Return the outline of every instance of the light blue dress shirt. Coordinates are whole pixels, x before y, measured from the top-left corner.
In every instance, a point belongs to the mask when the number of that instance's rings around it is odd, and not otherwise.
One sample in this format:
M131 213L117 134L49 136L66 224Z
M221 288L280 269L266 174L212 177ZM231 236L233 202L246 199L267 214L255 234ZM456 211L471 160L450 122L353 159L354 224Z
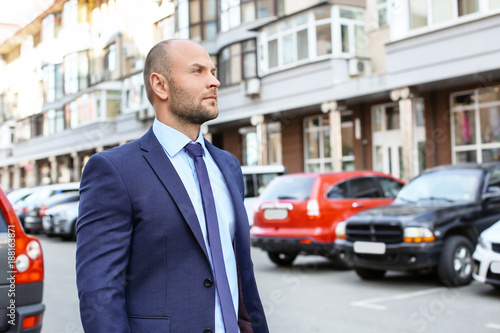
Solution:
M216 210L218 219L224 259L229 283L236 315L238 312L239 295L236 262L233 247L233 242L235 230L235 216L234 209L230 194L222 174L217 165L208 151L205 146L201 130L196 141L202 145L204 153L203 158L206 164L215 200ZM196 213L201 229L211 264L212 264L211 251L210 247L208 243L207 232L201 194L193 159L185 151L184 146L192 141L184 134L162 123L155 118L153 125L153 132L163 148L182 181L190 198ZM216 292L215 325L215 333L225 333L219 298Z

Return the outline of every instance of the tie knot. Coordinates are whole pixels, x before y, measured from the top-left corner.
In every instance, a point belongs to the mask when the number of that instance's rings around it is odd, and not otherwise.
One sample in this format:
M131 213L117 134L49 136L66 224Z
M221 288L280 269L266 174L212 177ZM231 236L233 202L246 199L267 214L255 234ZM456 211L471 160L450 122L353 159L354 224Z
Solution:
M204 156L203 155L203 149L200 143L188 143L185 147L185 149L188 154L191 158L200 157Z

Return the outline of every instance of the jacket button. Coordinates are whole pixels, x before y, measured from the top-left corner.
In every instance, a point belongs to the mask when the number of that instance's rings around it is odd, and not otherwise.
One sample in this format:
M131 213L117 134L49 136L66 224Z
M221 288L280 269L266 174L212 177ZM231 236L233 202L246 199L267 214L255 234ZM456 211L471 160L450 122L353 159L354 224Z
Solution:
M212 333L213 332L212 329L206 329L205 328L204 333Z
M213 281L210 279L208 278L204 280L204 285L207 287L211 287L213 285Z

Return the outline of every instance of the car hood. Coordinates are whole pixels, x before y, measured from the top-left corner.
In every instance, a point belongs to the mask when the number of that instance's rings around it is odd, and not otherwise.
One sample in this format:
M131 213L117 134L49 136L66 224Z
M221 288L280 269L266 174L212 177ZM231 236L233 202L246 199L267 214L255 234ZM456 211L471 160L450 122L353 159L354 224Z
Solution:
M425 224L435 224L436 226L440 224L440 222L444 223L452 219L457 216L463 216L473 212L476 204L470 203L464 204L456 204L441 206L422 206L411 204L393 204L366 210L359 213L353 216L346 221L367 222L398 222L405 226L410 225L415 222L420 225Z
M481 233L481 238L493 243L500 243L500 221L494 224L490 227L485 230Z

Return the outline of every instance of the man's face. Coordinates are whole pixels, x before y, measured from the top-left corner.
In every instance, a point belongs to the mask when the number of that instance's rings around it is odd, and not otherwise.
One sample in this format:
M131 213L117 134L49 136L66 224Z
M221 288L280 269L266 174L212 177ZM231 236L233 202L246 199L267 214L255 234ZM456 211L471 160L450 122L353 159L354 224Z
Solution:
M169 94L168 98L171 111L178 119L186 123L199 125L218 116L217 93L220 83L215 76L215 67L209 56L203 48L197 44L193 43L187 43L171 53L172 75L168 81Z

